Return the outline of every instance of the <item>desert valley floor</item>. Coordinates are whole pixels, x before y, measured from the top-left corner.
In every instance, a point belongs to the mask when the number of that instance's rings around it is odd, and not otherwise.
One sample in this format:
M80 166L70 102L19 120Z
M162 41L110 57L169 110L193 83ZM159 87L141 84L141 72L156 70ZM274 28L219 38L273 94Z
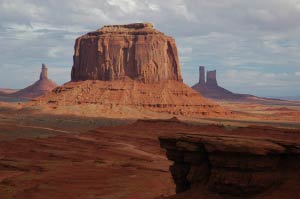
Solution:
M206 118L200 119L190 118L186 119L178 117L182 122L175 118L167 120L150 120L122 119L92 118L61 115L42 114L30 109L19 109L23 104L15 104L1 103L0 122L0 192L1 198L35 199L40 198L110 198L114 199L151 198L162 198L175 194L175 186L168 168L172 163L165 155L165 151L160 147L158 137L189 133L230 133L231 129L236 129L240 126L250 126L257 130L251 131L240 129L239 135L264 136L264 131L270 126L290 129L289 133L281 132L279 138L287 135L296 140L300 137L299 131L291 129L300 129L300 122L298 117L300 112L298 103L260 104L222 102L222 105L242 117L237 117L244 119L228 118Z

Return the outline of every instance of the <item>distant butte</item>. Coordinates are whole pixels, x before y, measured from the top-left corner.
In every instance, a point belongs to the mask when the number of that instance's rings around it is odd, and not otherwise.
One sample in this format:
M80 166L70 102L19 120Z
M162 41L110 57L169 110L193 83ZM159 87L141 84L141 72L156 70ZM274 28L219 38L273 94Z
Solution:
M222 107L202 97L196 92L183 83L176 44L173 38L162 33L155 29L151 23L136 23L124 25L112 25L104 26L96 31L90 32L76 39L74 50L73 65L71 75L71 82L55 89L50 93L36 100L33 105L47 106L56 110L56 112L68 114L73 113L82 115L85 114L90 116L99 115L114 117L154 117L152 113L202 117L223 115L227 113ZM65 108L72 106L72 108Z
M206 82L205 79L205 67L200 65L199 70L199 82L193 86L191 87L198 92L203 96L210 99L219 100L240 101L258 99L258 97L251 95L234 93L218 85L217 80L216 74L216 70L211 71L207 71L206 76Z
M48 70L45 64L42 64L42 66L39 80L37 81L33 84L25 88L13 93L7 95L8 97L21 98L25 98L29 99L38 97L43 95L57 87L57 86L58 85L48 78Z

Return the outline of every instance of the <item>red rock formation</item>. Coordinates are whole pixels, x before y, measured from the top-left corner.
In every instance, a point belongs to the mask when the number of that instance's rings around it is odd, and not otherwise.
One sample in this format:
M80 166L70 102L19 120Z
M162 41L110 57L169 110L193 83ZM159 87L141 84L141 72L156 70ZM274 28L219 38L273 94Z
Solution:
M48 70L45 65L46 64L42 64L42 68L40 76L40 80L47 80L48 78Z
M56 85L52 80L48 79L48 75L47 72L48 70L44 64L42 64L42 67L40 75L40 79L36 82L30 86L29 86L14 93L13 93L6 96L17 98L27 98L29 99L41 96L50 91L56 87L57 87L57 83Z
M200 66L199 69L199 82L193 86L191 87L195 90L202 95L207 98L210 98L216 100L231 100L242 101L249 100L254 97L255 99L255 96L243 94L237 94L230 91L218 85L216 75L216 70L211 71L207 71L206 82L205 81L205 70L204 66Z
M198 117L214 116L223 115L229 113L218 105L204 98L184 84L182 81L176 45L174 39L154 29L152 24L148 23L140 23L136 24L105 26L97 31L89 33L77 39L75 45L74 62L72 70L72 81L54 90L47 95L36 100L33 105L44 105L49 106L59 112L72 111L67 114L85 114L91 116L97 115L115 117L153 117L153 112L160 113ZM75 107L73 113L71 108L64 109L65 105ZM76 110L90 110L83 113Z
M232 132L223 130L227 135L216 133L205 134L204 132L184 135L164 137L160 138L161 147L167 150L167 158L175 162L170 168L176 187L178 193L190 190L187 194L179 195L173 198L221 198L225 196L229 198L243 197L260 198L275 198L286 199L300 196L300 192L298 188L300 181L300 151L298 146L300 143L299 131L295 130L284 130L269 128L256 127L254 128L241 128L233 130L233 134L240 134L238 135L229 135ZM263 136L250 135L254 133L263 131ZM247 132L246 137L241 135ZM282 136L285 139L277 139ZM216 197L216 193L220 195Z
M207 80L206 85L209 86L218 86L216 78L216 70L212 71L207 71Z
M71 82L55 89L50 93L33 101L34 104L39 105L45 105L55 108L56 112L60 110L64 111L64 107L77 107L83 110L90 110L90 112L84 114L91 115L97 115L115 117L121 116L124 117L139 117L144 116L151 117L151 114L146 111L152 111L158 113L187 116L199 117L216 116L228 114L223 108L200 96L197 92L192 90L186 85L177 81L171 80L160 83L145 84L145 83L128 79L126 80L104 81L89 80L76 82ZM78 111L73 112L64 112L66 114L82 114ZM73 110L69 108L65 111L70 111ZM121 110L127 110L124 112Z
M204 66L200 66L199 69L199 84L201 85L205 85L205 67Z
M147 83L152 83L170 80L182 81L176 45L174 39L154 29L152 24L148 23L136 23L138 24L120 25L106 26L96 31L88 33L78 38L75 43L74 64L72 70L72 81L89 80L121 80L127 77Z

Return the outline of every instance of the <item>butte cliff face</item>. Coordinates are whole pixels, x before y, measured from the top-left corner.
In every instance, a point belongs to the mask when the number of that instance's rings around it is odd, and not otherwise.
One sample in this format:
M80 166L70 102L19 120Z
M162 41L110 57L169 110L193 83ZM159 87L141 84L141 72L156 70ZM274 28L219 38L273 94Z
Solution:
M177 49L174 39L154 29L152 23L136 23L138 24L104 26L96 31L88 33L78 38L75 44L74 63L71 76L72 81L91 80L121 80L127 77L147 83L153 83L170 80L182 81Z
M58 85L48 78L48 70L45 64L42 64L41 72L40 75L40 79L33 84L29 86L14 93L12 93L6 96L20 98L27 98L29 99L41 96L52 90Z
M166 114L202 117L223 115L228 113L218 105L204 98L197 93L182 82L178 55L176 45L174 39L154 29L152 24L148 23L137 23L139 24L119 25L115 25L105 26L96 31L88 33L78 38L75 43L74 61L71 76L71 82L55 89L47 95L36 100L33 104L37 105L45 105L56 110L55 113L74 114L93 116L126 117L152 117L152 113L161 114L153 116L158 117L162 114Z

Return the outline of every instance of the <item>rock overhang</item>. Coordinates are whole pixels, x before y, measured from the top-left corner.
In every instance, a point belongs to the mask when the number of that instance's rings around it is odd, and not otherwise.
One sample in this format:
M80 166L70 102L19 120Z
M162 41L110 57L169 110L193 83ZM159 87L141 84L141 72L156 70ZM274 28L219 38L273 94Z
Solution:
M184 192L191 189L195 191L201 189L227 196L250 197L268 193L268 191L291 181L300 182L298 177L300 165L300 151L298 147L300 143L299 136L296 140L292 138L278 139L274 137L278 136L282 136L290 131L288 130L272 130L272 136L267 134L263 137L231 135L224 135L217 133L200 133L202 132L183 134L179 134L175 136L164 136L159 138L160 142L162 148L166 149L166 155L169 160L173 161L173 165L170 168L176 187L177 192ZM299 133L299 131L292 131L289 133ZM246 126L243 130L250 130ZM265 130L261 127L256 129Z

